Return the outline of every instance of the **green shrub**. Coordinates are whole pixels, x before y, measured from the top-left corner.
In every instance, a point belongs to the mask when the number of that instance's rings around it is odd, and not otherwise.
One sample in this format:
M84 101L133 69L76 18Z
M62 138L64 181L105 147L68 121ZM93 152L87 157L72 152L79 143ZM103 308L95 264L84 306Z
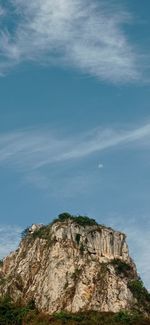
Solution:
M48 239L49 238L51 225L46 225L44 226L43 226L36 230L32 233L30 231L30 227L28 227L24 230L23 231L21 234L21 238L23 239L27 237L30 239L34 238L33 239L39 238L46 239Z
M89 226L98 225L96 221L94 220L96 219L92 219L86 216L75 216L74 219L74 221L80 225L85 226Z
M118 323L129 324L133 324L134 322L139 320L140 316L140 315L135 312L121 311L117 313L114 317L115 322Z
M138 279L129 281L128 284L128 286L133 295L138 301L139 302L143 305L147 304L148 302L149 306L149 312L150 310L150 294L144 286L144 285L141 279L140 278Z
M59 214L57 219L54 219L52 224L57 222L60 221L64 222L65 221L70 219L71 220L72 220L78 224L82 226L89 226L98 225L96 221L95 220L90 218L86 216L74 216L66 212L65 212L61 214Z
M50 325L48 324L55 325L80 325L78 324L85 325L125 325L123 324L130 325L150 325L150 320L144 318L140 315L134 313L130 313L126 311L122 311L114 315L113 313L102 313L94 311L90 311L73 314L65 311L58 312L53 315L46 315L41 313L36 310L35 306L34 301L30 301L26 306L19 305L12 302L9 296L6 297L0 300L0 325Z
M133 270L131 266L125 262L119 259L114 259L111 263L115 268L117 275L119 275L123 274L124 276L128 276L128 275L133 273Z
M58 313L53 314L55 315L53 316L57 319L64 320L71 320L73 316L70 314L66 312L62 311Z
M30 227L27 227L22 231L21 236L22 239L26 238L29 234L29 231Z
M22 325L23 323L23 321L29 313L33 311L35 312L35 305L33 301L31 301L25 306L14 304L9 296L5 296L5 297L0 299L0 324L3 325Z
M38 238L45 239L47 240L50 236L50 227L49 225L47 226L42 226L42 227L38 229L33 232L32 236L34 239Z
M72 215L66 212L59 214L58 217L53 220L51 224L53 224L59 222L59 221L63 222L67 220L72 219Z
M82 322L82 320L86 317L82 314L83 315L79 314L72 314L64 311L60 311L62 312L56 313L54 314L54 318L57 319L59 319L63 321L69 325L69 324L71 320L77 322Z
M68 220L71 220L78 224L82 226L89 226L98 225L96 221L86 216L74 216L66 212L63 213L58 215L58 218L54 219L50 224L43 226L32 233L30 233L30 227L25 228L21 234L21 238L23 239L28 238L28 240L37 239L35 238L40 238L48 240L51 244L50 233L51 227L54 223L59 222L64 222ZM77 234L76 237L76 241L79 246L80 238L80 234Z
M58 219L61 221L66 221L67 219L71 219L72 217L72 215L66 212L63 213L58 215Z

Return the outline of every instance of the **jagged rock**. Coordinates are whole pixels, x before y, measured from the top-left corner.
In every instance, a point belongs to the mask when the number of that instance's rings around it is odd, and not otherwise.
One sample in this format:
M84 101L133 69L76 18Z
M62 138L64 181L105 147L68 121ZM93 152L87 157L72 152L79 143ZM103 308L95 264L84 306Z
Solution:
M71 312L86 311L84 310L111 311L116 312L123 309L130 309L136 301L127 285L130 278L137 278L136 268L132 260L129 255L128 247L126 241L126 236L122 233L106 227L98 225L81 225L73 219L67 219L63 221L58 221L49 226L33 225L29 230L28 234L21 242L19 248L4 259L2 270L4 277L4 281L0 286L0 294L3 295L7 293L15 300L27 301L34 298L37 307L44 312L53 313L57 311L64 310ZM127 271L118 273L115 264L118 261L128 266Z
M32 226L28 229L29 233L33 234L34 232L38 230L44 226L43 224L32 224Z

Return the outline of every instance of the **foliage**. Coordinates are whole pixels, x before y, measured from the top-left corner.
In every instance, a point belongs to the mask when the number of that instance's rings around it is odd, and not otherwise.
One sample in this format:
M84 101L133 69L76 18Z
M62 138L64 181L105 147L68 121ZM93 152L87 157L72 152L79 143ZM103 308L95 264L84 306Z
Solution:
M72 217L72 215L66 212L62 213L58 215L58 219L55 220L58 221L58 220L63 222L64 221L68 220L66 219L71 219Z
M1 297L0 304L0 324L3 325L12 325L22 325L23 323L23 321L30 312L34 310L35 313L35 305L31 302L25 306L17 305L16 303L16 305L12 302L10 297L8 296L6 296L2 299Z
M63 222L70 219L71 220L72 220L78 224L82 226L89 226L98 225L96 221L95 220L90 218L86 216L74 216L66 212L65 212L61 214L59 214L57 219L54 219L53 223L55 223L59 221L62 221Z
M115 259L110 263L113 265L114 265L117 275L119 275L123 274L124 276L128 276L133 273L133 270L131 266L125 262L119 259Z
M88 226L98 225L96 221L94 220L96 219L92 219L86 216L76 216L75 218L74 216L74 221L75 221L80 225L85 226L89 225Z
M84 315L80 315L70 314L66 312L62 311L63 312L56 313L54 314L54 318L59 319L65 321L67 321L72 320L81 322L84 318Z
M49 225L47 226L43 226L40 228L34 231L32 235L34 239L39 238L45 239L47 240L49 238L50 234L50 227Z
M133 295L137 300L144 308L146 310L149 312L150 312L150 294L144 286L144 285L141 279L140 278L138 279L129 281L128 284L128 286Z
M63 213L58 215L58 218L54 219L53 222L47 225L45 225L36 230L32 233L30 233L30 227L25 228L21 234L21 238L24 239L27 237L31 240L32 239L40 238L45 239L50 241L50 234L51 226L55 223L60 222L64 222L68 220L71 220L80 225L86 227L84 226L89 226L98 225L96 221L86 216L74 216L66 212ZM77 234L76 237L77 244L79 245L80 239L80 234Z
M36 230L32 233L31 233L29 229L30 229L29 227L24 230L21 235L22 239L28 238L29 241L36 240L34 239L39 238L47 240L48 244L51 244L52 243L51 236L51 224L45 226L43 226Z
M56 313L51 316L42 314L36 310L35 306L34 301L29 302L26 306L18 305L13 303L9 297L6 297L0 300L0 325L50 325L48 324L55 325L64 325L62 324L71 325L121 325L127 324L130 325L150 325L150 320L144 318L138 314L126 312L126 311L119 312L118 314L108 313L90 312L71 314L67 312L63 311Z
M22 239L26 238L29 234L29 231L30 227L27 227L22 231L21 236Z
M133 322L140 320L141 317L139 313L133 312L131 312L123 310L123 311L118 312L114 317L114 321L117 323L121 323L120 322L124 324L133 324Z

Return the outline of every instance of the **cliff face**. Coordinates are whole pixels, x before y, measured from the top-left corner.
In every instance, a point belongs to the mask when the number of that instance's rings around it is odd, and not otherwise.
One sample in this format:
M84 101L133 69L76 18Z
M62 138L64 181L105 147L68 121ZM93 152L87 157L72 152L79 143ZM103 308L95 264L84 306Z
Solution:
M129 277L136 278L137 276L135 266L129 255L128 248L125 235L121 233L105 227L96 225L81 225L77 222L70 219L63 221L59 221L47 227L41 226L32 226L16 251L5 258L1 272L0 295L9 294L15 301L19 299L23 301L34 299L37 307L42 311L51 313L62 310L66 310L70 312L76 312L84 310L111 311L116 312L122 309L130 309L135 301L131 292L128 286ZM117 266L121 264L121 269Z

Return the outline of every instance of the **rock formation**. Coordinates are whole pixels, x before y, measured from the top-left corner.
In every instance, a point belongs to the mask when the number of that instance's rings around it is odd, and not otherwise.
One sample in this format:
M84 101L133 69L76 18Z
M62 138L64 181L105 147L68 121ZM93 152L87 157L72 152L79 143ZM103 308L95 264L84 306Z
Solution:
M126 241L126 236L122 233L106 227L99 225L92 219L80 217L70 217L66 214L62 214L59 219L47 226L39 225L34 225L25 232L22 240L18 249L5 258L3 264L0 275L0 294L3 296L8 293L15 301L19 300L25 302L34 299L36 306L41 310L47 313L52 313L63 310L74 312L92 310L117 312L123 309L131 309L138 302L129 286L129 282L134 281L138 278L135 265L129 255L128 247Z

